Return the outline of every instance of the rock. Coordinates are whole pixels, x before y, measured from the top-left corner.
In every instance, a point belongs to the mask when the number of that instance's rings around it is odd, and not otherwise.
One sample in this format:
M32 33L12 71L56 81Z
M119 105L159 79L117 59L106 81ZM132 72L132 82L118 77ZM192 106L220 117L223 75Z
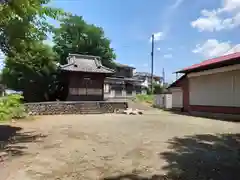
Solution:
M131 108L126 109L128 110L123 111L124 114L131 115L138 115L138 114L142 115L143 113L143 111L141 110L137 110L139 109L134 110Z
M128 109L123 111L125 115L126 114L128 115L131 114L133 110L131 109L133 108L126 108Z
M133 115L137 115L139 113L135 110L134 110L129 114Z
M138 112L139 115L143 115L143 112Z
M7 158L8 154L9 153L4 152L0 152L0 162L2 162Z
M138 114L142 115L143 114L143 110L137 110L139 109L135 110L139 113Z
M11 121L12 123L16 123L16 120L12 119Z

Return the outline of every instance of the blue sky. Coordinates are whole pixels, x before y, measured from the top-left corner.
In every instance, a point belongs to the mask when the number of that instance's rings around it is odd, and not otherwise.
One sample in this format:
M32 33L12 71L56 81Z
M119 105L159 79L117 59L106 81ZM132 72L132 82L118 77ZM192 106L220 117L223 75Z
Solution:
M154 69L155 74L161 75L163 67L165 69L166 79L169 83L175 80L175 75L171 74L175 71L205 59L237 51L240 51L240 0L54 0L49 4L52 6L62 8L66 11L74 14L81 15L89 23L95 24L103 28L107 37L111 40L111 45L114 49L117 55L117 61L121 63L132 65L136 67L138 71L146 71L150 72L150 56L151 48L150 37L154 32L156 36L155 46Z

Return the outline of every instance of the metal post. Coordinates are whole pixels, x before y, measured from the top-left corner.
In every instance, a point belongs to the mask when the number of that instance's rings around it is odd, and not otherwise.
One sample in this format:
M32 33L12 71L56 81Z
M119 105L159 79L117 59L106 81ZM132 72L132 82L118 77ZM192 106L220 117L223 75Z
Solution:
M165 85L165 71L163 67L162 76L162 82L163 80L162 84L164 88Z
M151 93L153 93L153 75L154 61L154 33L152 36L152 45L151 60Z

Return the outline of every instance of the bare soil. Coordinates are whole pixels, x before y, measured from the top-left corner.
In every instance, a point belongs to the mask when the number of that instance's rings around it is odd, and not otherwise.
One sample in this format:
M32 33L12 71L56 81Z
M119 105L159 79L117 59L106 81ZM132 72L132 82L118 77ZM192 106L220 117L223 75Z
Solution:
M134 116L117 114L99 115L75 115L53 116L42 116L33 121L0 124L0 153L4 152L8 154L0 160L0 180L58 180L62 179L67 180L95 180L100 179L119 180L128 179L132 180L169 179L200 180L234 180L240 179L240 123L235 123L178 115L156 110L149 110L143 115Z

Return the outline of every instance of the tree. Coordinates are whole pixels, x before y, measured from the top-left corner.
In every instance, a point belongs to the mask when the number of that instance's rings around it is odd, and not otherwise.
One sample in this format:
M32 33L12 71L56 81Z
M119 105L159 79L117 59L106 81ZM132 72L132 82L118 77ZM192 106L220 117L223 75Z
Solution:
M159 84L154 84L153 87L153 94L159 94L163 93L163 87Z
M24 51L28 53L12 52L14 56L7 57L5 60L5 66L2 73L3 79L3 83L7 85L8 88L18 91L22 91L26 101L42 101L49 100L49 96L55 93L56 90L54 84L57 79L56 74L57 70L56 63L56 55L49 46L44 44L41 42L35 42L29 46L25 46Z
M105 66L109 67L113 67L114 64L113 61L116 57L116 56L113 50L110 46L110 40L105 37L103 29L92 24L88 24L84 21L82 17L74 15L69 15L61 20L60 28L55 29L54 35L53 39L55 44L54 49L58 54L60 59L60 63L63 64L67 63L66 59L69 53L75 53L88 55L92 55L101 57L102 62Z
M29 41L38 40L44 40L46 37L46 33L52 29L52 26L47 23L46 18L48 17L56 19L61 15L64 15L64 13L61 9L53 8L46 6L46 5L50 0L6 0L0 4L0 48L7 56L14 48L14 51L21 51L24 49L23 45Z
M57 19L66 14L60 9L48 7L47 4L50 0L5 0L0 6L0 50L2 50L6 56L5 62L5 66L3 70L3 81L7 86L9 88L19 91L23 91L26 101L37 101L48 100L50 95L54 92L56 87L54 83L57 79L55 63L56 57L51 48L41 42L46 39L46 32L52 31L53 27L47 23L47 17Z
M147 90L147 94L153 94L151 93L156 94L160 94L164 92L165 88L166 87L159 85L161 84L153 83L153 92L151 92L151 84L150 86Z

